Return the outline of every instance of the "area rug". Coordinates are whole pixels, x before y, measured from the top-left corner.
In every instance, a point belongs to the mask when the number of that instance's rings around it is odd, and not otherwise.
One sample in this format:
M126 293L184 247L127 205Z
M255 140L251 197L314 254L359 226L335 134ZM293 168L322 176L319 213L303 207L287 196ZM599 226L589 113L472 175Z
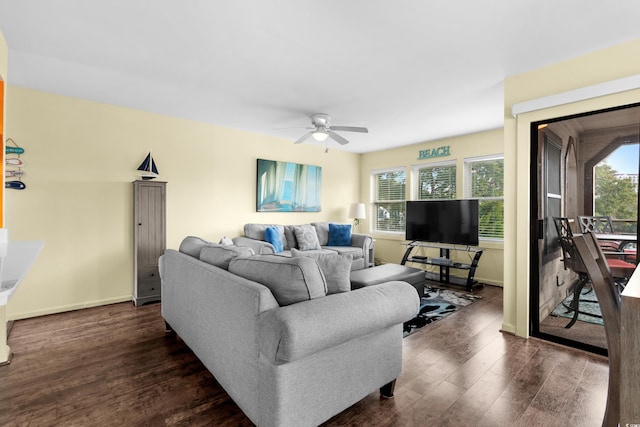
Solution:
M443 318L476 301L482 297L464 292L425 286L424 296L421 297L419 313L415 318L404 323L403 336L405 337L417 331L421 328Z
M578 319L580 321L594 324L603 325L600 307L595 293L590 286L586 286L581 290ZM571 306L573 298L573 294L571 294L552 311L551 315L569 318L573 318L573 310L567 308Z

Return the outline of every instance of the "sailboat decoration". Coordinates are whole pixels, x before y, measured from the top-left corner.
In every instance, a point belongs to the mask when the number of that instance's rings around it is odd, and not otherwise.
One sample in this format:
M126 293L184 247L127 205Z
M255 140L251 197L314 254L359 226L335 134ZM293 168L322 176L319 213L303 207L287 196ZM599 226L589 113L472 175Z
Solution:
M139 174L141 179L146 180L150 180L158 177L159 175L155 162L152 156L150 151L144 160L137 169L140 173Z

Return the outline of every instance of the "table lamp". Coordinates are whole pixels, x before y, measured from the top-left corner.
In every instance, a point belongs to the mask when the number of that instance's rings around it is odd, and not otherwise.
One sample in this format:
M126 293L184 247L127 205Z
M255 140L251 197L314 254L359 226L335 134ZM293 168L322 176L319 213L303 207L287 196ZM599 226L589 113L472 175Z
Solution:
M366 219L365 207L365 203L351 203L349 211L349 216L347 217L354 219L354 228L358 227L360 223L360 219Z

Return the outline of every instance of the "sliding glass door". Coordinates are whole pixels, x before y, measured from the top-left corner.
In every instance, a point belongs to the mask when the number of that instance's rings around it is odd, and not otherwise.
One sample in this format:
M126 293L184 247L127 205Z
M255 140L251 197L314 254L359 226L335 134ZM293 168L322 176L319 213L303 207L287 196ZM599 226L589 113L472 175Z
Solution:
M563 117L532 124L531 134L532 156L531 221L532 239L531 276L531 335L543 338L602 354L606 354L606 342L597 300L588 283L577 297L573 298L576 285L580 280L580 275L564 264L554 218L566 218L573 233L582 232L579 218L584 217L598 217L610 224L610 234L624 234L623 240L637 240L640 121L640 105L632 105L608 110L568 117ZM609 255L637 264L636 245L634 241L619 253Z

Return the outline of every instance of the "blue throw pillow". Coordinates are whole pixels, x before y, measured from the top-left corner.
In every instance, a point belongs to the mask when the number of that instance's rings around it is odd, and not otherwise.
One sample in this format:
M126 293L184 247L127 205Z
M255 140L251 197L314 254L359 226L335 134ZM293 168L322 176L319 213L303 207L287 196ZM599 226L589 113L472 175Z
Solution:
M337 224L329 223L329 229L328 246L351 246L351 224L342 225L344 224Z
M265 240L269 243L273 245L276 253L281 253L283 250L283 244L278 228L275 226L270 226L265 228Z

